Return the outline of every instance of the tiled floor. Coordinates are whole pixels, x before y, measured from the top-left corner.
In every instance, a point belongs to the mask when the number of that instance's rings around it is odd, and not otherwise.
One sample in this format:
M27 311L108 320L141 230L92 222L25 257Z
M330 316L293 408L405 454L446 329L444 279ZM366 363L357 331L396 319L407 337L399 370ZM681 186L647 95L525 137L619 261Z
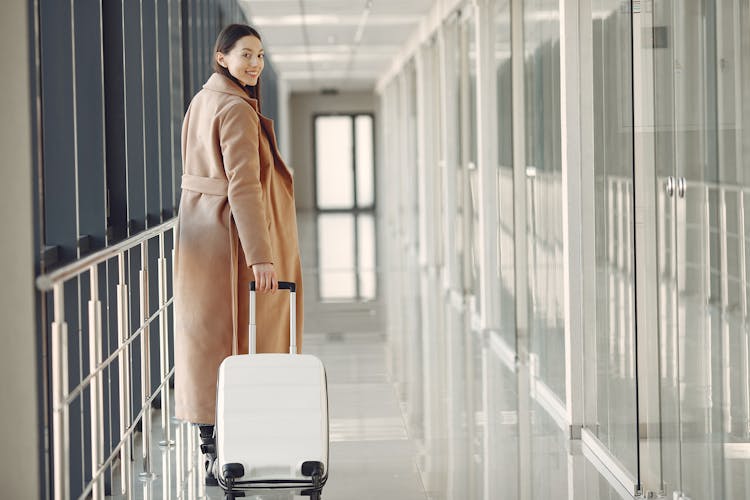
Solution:
M384 499L416 500L427 498L416 463L417 450L415 441L409 438L394 386L389 380L386 365L386 342L383 334L342 334L331 335L310 333L306 338L306 352L320 356L326 366L329 383L330 427L330 474L324 493L325 500L350 499ZM200 459L195 440L195 430L173 422L174 433L178 435L179 448L163 449L153 446L152 461L156 477L150 481L134 480L133 498L154 499L158 498L217 499L224 497L220 489L200 485ZM291 494L264 492L258 499L294 498ZM161 439L159 421L154 419L154 443ZM142 470L141 461L137 460L134 468L136 472ZM192 456L192 460L178 460L180 456ZM140 456L140 446L136 446L134 455ZM187 445L188 435L194 440ZM164 482L164 477L169 477L170 481ZM177 468L184 469L178 475Z
M530 474L529 488L524 491L519 487L521 466L518 462L518 418L515 375L478 335L467 346L474 376L451 386L451 391L462 396L459 401L449 401L437 386L433 386L436 412L431 418L422 410L418 416L398 395L402 390L392 382L388 366L392 347L383 333L311 333L306 336L306 351L319 356L326 365L329 383L331 444L330 476L323 495L325 500L414 499L455 500L516 499L527 493L531 499L627 499L621 488L611 485L583 455L580 442L568 440L542 407L532 404L529 412L533 438L525 474ZM140 459L134 463L135 477L132 499L222 499L224 494L217 488L205 488L201 483L200 459L194 429L173 422L173 435L179 446L161 450L156 444L161 439L159 415L155 413L152 461L155 479L143 482L136 473L141 470ZM489 392L494 393L492 417L488 422L484 411L468 411L473 403L479 405ZM250 498L265 499L299 498L287 493L265 492ZM135 446L134 455L140 456L140 446Z

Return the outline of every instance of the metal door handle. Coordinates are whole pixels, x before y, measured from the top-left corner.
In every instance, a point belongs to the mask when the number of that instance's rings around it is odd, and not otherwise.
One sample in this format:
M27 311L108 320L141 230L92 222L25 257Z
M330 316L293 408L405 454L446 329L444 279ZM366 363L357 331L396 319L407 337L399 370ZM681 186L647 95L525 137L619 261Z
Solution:
M677 182L677 188L678 194L680 198L685 198L686 192L686 179L685 177L681 177Z
M673 197L675 190L675 180L673 176L669 176L666 181L665 186L666 192L669 197Z

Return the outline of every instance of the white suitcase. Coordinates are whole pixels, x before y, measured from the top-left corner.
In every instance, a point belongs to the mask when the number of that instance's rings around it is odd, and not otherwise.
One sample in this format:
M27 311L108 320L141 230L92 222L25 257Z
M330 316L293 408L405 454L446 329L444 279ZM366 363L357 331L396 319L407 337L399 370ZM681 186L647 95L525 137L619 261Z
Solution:
M215 437L217 458L214 471L219 483L229 496L244 496L240 491L251 489L275 489L280 488L301 490L301 494L318 500L328 476L329 430L326 374L322 362L313 355L296 355L296 292L294 283L279 282L279 288L290 290L290 354L255 354L255 282L250 285L250 354L231 356L223 361L218 371Z

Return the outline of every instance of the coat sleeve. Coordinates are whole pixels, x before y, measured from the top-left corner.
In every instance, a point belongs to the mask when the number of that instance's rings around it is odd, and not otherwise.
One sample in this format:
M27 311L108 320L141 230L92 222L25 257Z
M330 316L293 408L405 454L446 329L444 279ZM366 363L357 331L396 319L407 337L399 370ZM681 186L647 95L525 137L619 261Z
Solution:
M243 103L237 103L228 108L220 123L220 141L224 167L228 181L228 200L231 211L246 258L248 267L259 263L269 263L273 261L269 230L269 225L263 191L260 179L259 120L251 108Z

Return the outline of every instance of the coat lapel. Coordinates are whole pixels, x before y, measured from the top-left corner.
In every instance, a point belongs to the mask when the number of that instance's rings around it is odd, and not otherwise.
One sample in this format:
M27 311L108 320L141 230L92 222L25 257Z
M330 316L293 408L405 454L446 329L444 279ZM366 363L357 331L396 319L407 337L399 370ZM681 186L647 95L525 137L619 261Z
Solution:
M237 96L248 102L258 115L262 127L269 141L272 154L274 158L274 163L277 169L282 172L289 183L293 182L291 172L281 157L275 136L273 120L261 114L258 108L258 103L257 99L251 98L231 80L225 76L219 73L213 73L202 87L205 89Z
M257 100L252 98L240 88L231 80L225 76L219 73L213 73L202 87L205 89L215 91L240 97L249 103L257 111Z

